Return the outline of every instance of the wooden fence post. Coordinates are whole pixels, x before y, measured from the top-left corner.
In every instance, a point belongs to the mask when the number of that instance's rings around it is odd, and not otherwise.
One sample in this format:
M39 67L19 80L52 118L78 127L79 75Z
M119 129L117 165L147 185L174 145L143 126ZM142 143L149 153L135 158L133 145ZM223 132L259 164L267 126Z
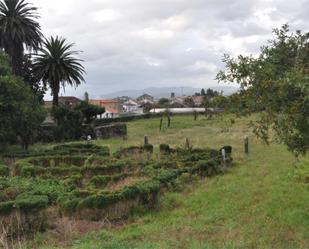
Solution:
M248 155L249 153L249 140L248 136L245 136L244 139L244 151L245 155Z
M198 117L198 113L195 109L194 114L194 121L196 121Z
M147 135L145 135L144 138L144 145L149 145L149 139Z
M160 132L162 130L163 118L161 118L160 121Z
M186 138L185 144L185 148L189 150L191 149L189 138Z

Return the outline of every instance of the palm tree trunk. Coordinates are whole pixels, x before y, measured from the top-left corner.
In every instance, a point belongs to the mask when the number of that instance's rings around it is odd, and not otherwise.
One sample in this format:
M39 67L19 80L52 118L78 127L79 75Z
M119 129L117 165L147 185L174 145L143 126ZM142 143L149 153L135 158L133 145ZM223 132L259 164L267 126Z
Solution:
M12 63L12 69L14 74L18 76L23 76L23 61L24 51L23 44L13 44L5 48L5 52L10 56Z
M59 104L59 94L60 86L59 82L51 84L53 85L52 89L53 101L53 107L57 107Z

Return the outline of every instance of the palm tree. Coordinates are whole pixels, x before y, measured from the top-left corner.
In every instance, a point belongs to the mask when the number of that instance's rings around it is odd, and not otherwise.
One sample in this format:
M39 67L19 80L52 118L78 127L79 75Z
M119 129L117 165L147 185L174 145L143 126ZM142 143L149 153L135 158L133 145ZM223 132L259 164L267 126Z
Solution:
M11 58L13 71L16 75L22 76L22 72L24 51L25 47L28 50L37 50L41 44L42 36L41 29L39 23L35 20L39 18L36 12L37 8L27 3L23 0L0 0L0 48L4 50Z
M74 55L76 55L80 52L70 50L75 45L72 43L66 43L66 39L57 36L56 38L52 37L48 39L43 42L43 47L39 49L39 54L34 57L34 72L38 78L46 85L50 87L53 98L53 106L58 106L58 102L60 87L61 85L64 89L67 84L73 86L77 86L84 81L83 75L85 72L84 68L80 63L82 60L75 58Z

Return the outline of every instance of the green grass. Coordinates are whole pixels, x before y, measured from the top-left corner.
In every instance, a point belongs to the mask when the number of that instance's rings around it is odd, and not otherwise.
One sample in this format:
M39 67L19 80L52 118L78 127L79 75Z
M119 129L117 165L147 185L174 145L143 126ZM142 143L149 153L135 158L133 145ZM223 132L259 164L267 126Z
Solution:
M114 139L95 142L100 145L109 145L112 151L130 145L140 145L143 141L143 136L147 134L157 149L160 143L167 143L173 146L183 146L187 136L195 147L207 147L218 148L224 145L232 145L235 165L231 170L224 175L204 180L178 193L167 193L160 199L159 208L155 211L138 213L130 219L126 225L91 233L75 240L70 248L79 249L117 249L128 248L141 249L190 248L197 249L220 248L309 248L309 184L295 180L294 175L296 160L282 145L273 144L267 147L253 137L247 125L249 119L237 119L229 132L223 132L226 122L218 118L211 120L201 118L197 121L193 121L193 116L181 116L172 118L172 128L159 131L159 119L137 121L128 124L129 140ZM243 156L243 137L248 133L250 140L250 154L247 158ZM30 246L32 247L48 249L61 247L46 246L44 242Z

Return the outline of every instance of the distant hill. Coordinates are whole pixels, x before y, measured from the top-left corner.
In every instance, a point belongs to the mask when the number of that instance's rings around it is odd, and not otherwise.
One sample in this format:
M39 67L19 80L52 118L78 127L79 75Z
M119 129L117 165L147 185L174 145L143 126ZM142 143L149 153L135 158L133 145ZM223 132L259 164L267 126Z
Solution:
M191 95L192 95L197 92L200 92L201 90L200 88L184 87L165 87L163 88L149 88L138 90L126 90L114 92L113 93L100 95L100 98L112 98L124 96L128 96L132 98L136 98L140 96L145 93L149 94L155 97L155 98L170 97L171 93L174 92L176 96ZM238 88L231 86L216 86L212 87L205 87L205 91L209 88L221 92L222 90L224 95L229 95L237 91L239 89Z

